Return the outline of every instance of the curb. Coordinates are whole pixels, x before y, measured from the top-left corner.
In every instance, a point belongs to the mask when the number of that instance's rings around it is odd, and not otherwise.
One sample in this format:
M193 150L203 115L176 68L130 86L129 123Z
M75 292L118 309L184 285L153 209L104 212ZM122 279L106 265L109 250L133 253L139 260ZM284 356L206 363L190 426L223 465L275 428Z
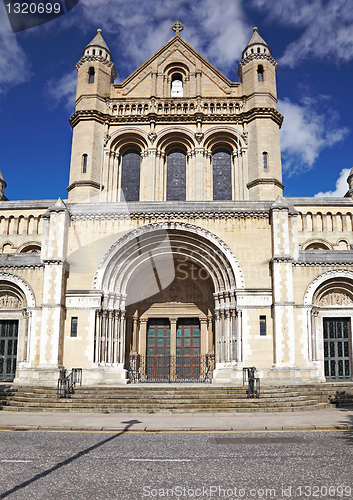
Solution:
M139 433L143 432L152 433L164 432L162 433L175 432L191 432L195 433L200 432L232 432L240 433L263 432L292 432L329 431L353 431L353 425L339 424L329 425L277 426L246 427L242 428L236 427L166 427L158 427L154 428L144 427L132 429L125 429L125 427L84 427L66 426L16 425L0 425L0 431L20 431L24 432L28 431L49 432L98 432L113 433L117 432L122 433Z

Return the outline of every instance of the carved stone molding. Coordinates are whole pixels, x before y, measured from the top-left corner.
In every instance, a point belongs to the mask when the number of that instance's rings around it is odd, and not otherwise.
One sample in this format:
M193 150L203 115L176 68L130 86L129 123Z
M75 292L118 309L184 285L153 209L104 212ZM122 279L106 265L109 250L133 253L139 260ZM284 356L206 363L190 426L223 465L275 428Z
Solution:
M6 294L7 293L4 293L0 294L0 309L20 309L24 307L23 302L22 300L14 295Z
M325 307L326 306L333 306L337 305L341 306L346 305L353 305L353 298L347 293L346 293L338 291L334 292L331 292L326 294L318 300L317 305Z

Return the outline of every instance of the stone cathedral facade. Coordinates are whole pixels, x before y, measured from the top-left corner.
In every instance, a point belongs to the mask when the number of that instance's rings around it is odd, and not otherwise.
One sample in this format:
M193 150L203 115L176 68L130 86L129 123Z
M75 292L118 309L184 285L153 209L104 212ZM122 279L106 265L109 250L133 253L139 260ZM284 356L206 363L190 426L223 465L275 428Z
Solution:
M231 384L241 383L243 367L256 366L263 383L298 383L352 379L353 264L353 173L348 179L348 194L342 198L283 198L279 133L283 118L277 110L276 83L276 60L255 27L239 64L239 82L232 82L181 38L182 23L173 23L174 37L121 83L114 83L116 75L113 59L99 29L78 63L76 110L70 119L73 133L68 200L8 201L4 194L6 181L0 176L0 379L22 384L55 384L60 368L82 367L84 385L115 384L167 381L191 381Z

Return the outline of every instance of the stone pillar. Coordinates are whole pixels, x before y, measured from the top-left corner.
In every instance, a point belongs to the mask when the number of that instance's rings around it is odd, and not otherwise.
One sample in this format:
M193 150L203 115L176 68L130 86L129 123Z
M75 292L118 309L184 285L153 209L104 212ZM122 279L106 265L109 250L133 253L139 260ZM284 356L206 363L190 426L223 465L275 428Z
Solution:
M177 327L177 317L171 317L169 318L171 331L170 334L170 339L171 343L170 348L170 352L171 356L175 356L176 354L176 347Z
M291 239L289 218L294 214L290 212L290 208L280 196L271 207L272 219L272 241L273 245L272 272L274 330L274 364L276 369L294 367L295 365L294 312L293 286L292 265L293 259L291 245Z
M147 318L142 318L140 319L139 340L139 344L138 351L140 355L145 356L147 353L146 342L147 344L147 322L148 322Z
M56 382L59 370L62 366L65 311L66 278L68 273L67 250L68 229L70 221L69 212L60 197L56 204L50 208L43 216L44 220L42 252L41 257L44 264L44 281L42 303L42 315L39 354L38 379L44 382Z
M200 338L201 336L200 343L201 341L200 350L200 354L203 355L207 354L209 351L209 343L207 327L208 321L206 317L202 318L200 318Z

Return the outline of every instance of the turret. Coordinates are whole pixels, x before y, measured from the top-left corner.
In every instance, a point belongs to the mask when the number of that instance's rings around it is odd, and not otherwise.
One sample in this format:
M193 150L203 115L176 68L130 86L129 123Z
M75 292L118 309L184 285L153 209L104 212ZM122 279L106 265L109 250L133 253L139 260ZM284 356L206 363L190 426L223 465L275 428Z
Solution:
M348 192L345 195L345 197L349 197L353 198L353 167L352 167L349 174L347 178L347 181L349 188Z
M275 107L277 95L276 86L276 71L277 63L271 54L271 49L259 34L257 27L254 27L252 36L242 53L242 59L239 64L238 73L243 86L243 94L250 97L254 93L261 93L265 92L270 94L272 98L271 101L265 100L260 96L254 99L257 105L266 104Z
M68 189L70 202L97 201L101 188L101 173L104 142L104 125L103 114L107 113L107 100L111 95L113 82L117 75L110 51L102 36L102 31L98 29L97 34L85 48L82 56L76 67L78 71L76 102L76 111L70 120L73 130L73 135L70 174L70 183Z
M102 30L98 28L97 34L89 44L84 49L82 57L76 66L78 71L77 90L76 99L79 100L83 95L91 96L96 93L99 97L110 96L111 86L117 76L113 60L112 55L102 36ZM77 101L77 109L80 109L80 103Z
M5 189L7 185L3 176L2 172L0 170L0 201L8 201L8 199L4 194Z
M276 73L277 63L272 56L270 48L260 35L255 27L252 35L242 54L242 59L239 64L238 74L241 80L243 97L246 103L246 109L250 118L247 126L249 150L248 179L249 199L254 200L271 200L282 194L283 187L282 180L279 131L283 118L277 110Z

